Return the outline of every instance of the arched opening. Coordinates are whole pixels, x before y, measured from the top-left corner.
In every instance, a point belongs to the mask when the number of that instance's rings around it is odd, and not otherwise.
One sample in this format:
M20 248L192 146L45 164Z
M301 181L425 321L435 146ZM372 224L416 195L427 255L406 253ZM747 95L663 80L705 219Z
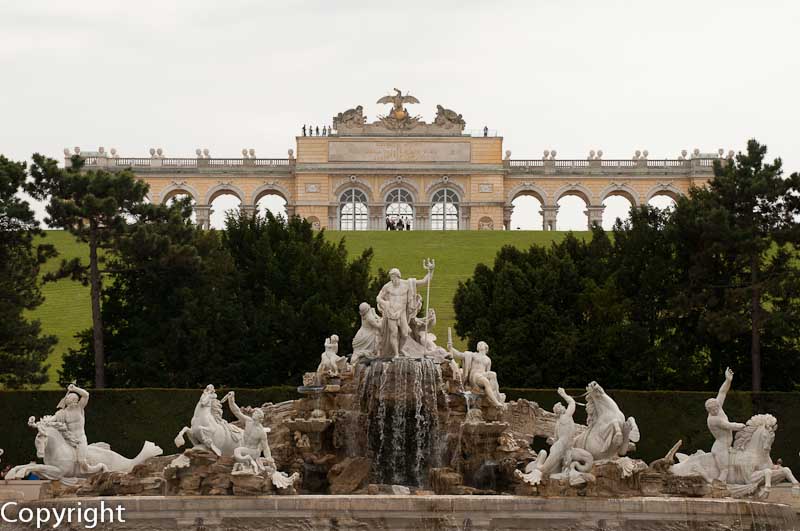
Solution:
M228 215L236 215L241 206L241 200L234 192L227 190L222 190L213 196L209 202L210 209L210 228L220 230L225 228L225 222Z
M409 230L413 221L413 216L414 212L413 205L413 199L410 193L406 190L401 188L397 188L388 193L385 200L386 204L385 213L387 220L387 229L394 227L399 227L402 221L402 227Z
M633 203L627 195L621 194L610 194L603 200L602 204L604 208L602 220L602 226L604 230L612 230L617 220L625 221L630 217L630 213Z
M340 230L367 230L369 220L366 194L363 191L353 188L346 191L340 196L339 217L339 222Z
M185 191L181 190L174 190L165 196L163 200L163 204L170 206L174 204L175 202L189 198L192 206L192 212L190 218L191 222L197 224L196 202L193 196L189 193Z
M444 188L435 193L432 198L431 215L431 230L457 230L459 227L459 199L456 193L452 189Z
M256 200L256 210L258 215L262 217L266 217L266 212L269 211L273 216L287 219L287 201L281 194L275 193L264 193Z
M524 194L518 196L512 201L513 209L510 221L510 230L543 230L542 201L537 195Z
M558 210L556 216L556 230L563 231L584 231L588 230L588 217L587 212L588 202L582 194L571 192L567 192L558 199Z
M662 210L670 210L674 208L676 203L676 199L672 194L666 193L657 193L648 200L648 204Z

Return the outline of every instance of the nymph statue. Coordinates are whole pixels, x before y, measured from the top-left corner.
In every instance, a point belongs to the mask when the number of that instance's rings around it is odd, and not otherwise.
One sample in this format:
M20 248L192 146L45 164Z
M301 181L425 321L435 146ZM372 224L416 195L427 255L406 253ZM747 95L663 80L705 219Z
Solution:
M325 340L325 349L321 356L321 361L316 372L317 385L323 385L326 377L338 377L340 373L346 366L347 362L346 358L338 355L339 340L338 336L334 334Z
M361 319L361 325L354 338L352 343L353 353L351 359L351 364L356 364L361 357L373 357L377 355L381 337L380 333L382 325L382 320L368 303L362 302L359 306L359 312Z
M477 352L464 351L460 352L453 347L452 343L448 341L448 352L456 359L462 362L462 382L472 387L475 392L483 392L492 405L499 408L505 408L506 394L500 393L496 373L491 370L491 360L488 355L489 346L486 342L480 341L477 346Z

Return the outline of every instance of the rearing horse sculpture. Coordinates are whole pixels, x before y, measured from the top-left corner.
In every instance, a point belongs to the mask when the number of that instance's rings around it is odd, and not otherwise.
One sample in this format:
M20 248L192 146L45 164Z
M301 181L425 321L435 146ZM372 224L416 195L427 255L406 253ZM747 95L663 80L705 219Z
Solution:
M587 385L587 429L576 437L574 447L583 449L591 453L595 461L625 456L631 448L631 444L639 441L639 431L634 418L630 417L626 420L623 413L613 399L605 393L603 389L598 383L593 381Z
M213 385L208 385L201 396L195 408L190 427L183 427L175 438L176 447L181 447L185 444L184 435L188 437L194 447L209 450L220 456L233 456L234 449L242 445L242 429L229 423L222 418L222 402L228 400L229 395L225 396L222 401L218 400Z

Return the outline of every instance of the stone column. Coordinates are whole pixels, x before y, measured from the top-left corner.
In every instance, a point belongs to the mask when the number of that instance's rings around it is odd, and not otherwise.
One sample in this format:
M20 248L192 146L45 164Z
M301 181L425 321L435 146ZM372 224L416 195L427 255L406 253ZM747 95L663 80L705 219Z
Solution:
M556 206L543 206L540 212L543 217L543 230L548 231L553 231L557 230L557 213L559 208L556 204Z
M251 217L255 214L257 210L255 205L247 205L241 204L240 207L240 212L244 213L245 214L249 217Z
M590 231L592 227L595 224L602 226L603 214L605 207L604 205L590 205L585 212L587 216L588 220L588 227Z
M287 221L296 215L296 209L295 205L291 205L287 202L285 209L286 207L286 211Z
M411 230L428 230L430 227L429 220L430 210L430 206L426 205L422 206L418 204L414 206L415 220Z
M467 206L463 205L459 205L459 213L461 218L459 224L459 230L470 230L471 210L471 206Z
M507 205L503 207L503 222L504 230L511 230L511 219L514 209L514 205Z
M333 230L338 230L340 229L338 221L338 209L337 205L328 205L328 229Z
M385 219L384 208L382 204L375 205L369 205L368 209L369 217L369 230L381 230L385 228Z
M210 227L211 205L195 205L194 209L196 218L196 225L203 229L208 230Z

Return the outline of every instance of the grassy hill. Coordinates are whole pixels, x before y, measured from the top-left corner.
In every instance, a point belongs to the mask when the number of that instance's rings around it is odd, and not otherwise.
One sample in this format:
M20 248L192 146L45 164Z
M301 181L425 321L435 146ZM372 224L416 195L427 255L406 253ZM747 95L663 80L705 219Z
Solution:
M504 232L496 231L420 232L411 231L395 232L350 232L326 231L326 237L335 241L344 238L349 254L356 258L365 248L372 247L374 251L373 272L381 268L399 267L404 277L422 278L425 272L421 265L423 258L430 257L436 259L436 268L431 289L431 306L437 310L438 323L434 331L443 341L448 326L453 326L454 315L452 301L458 282L470 277L479 262L491 264L499 248L507 244L525 248L532 244L546 244L564 237L564 232L518 231ZM31 316L41 320L45 333L56 335L59 340L50 359L50 383L44 388L55 388L62 357L70 347L76 347L75 333L91 326L89 289L76 282L66 279L43 285L44 303ZM46 241L56 246L61 256L45 265L44 272L56 269L61 258L87 257L89 250L64 231L47 231Z

